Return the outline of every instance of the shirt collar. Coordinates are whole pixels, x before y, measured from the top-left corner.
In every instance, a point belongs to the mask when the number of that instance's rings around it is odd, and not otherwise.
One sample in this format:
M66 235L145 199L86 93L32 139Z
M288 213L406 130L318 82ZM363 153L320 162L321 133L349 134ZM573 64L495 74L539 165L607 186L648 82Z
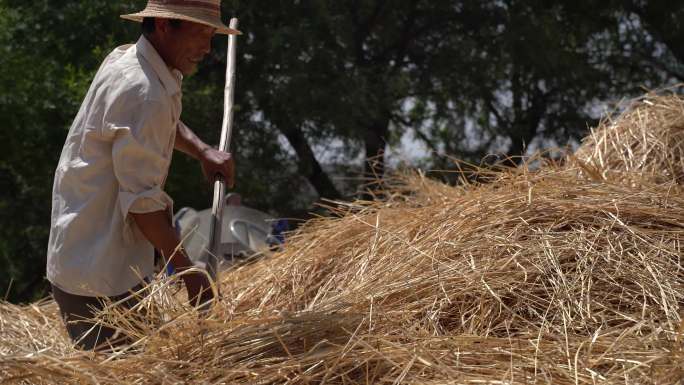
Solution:
M142 34L136 44L136 48L149 63L157 74L167 92L171 95L175 95L181 91L181 82L183 77L179 70L169 68L165 63L152 44L143 36Z

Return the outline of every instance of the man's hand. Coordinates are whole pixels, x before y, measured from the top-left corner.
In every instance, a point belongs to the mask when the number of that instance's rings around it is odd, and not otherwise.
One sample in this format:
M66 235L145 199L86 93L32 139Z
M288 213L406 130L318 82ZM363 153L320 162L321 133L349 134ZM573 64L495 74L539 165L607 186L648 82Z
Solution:
M209 146L197 137L192 130L183 123L179 122L175 139L174 147L200 161L204 175L210 183L213 183L216 175L222 175L228 187L232 188L234 185L234 162L231 154L220 151Z
M196 272L194 273L189 273L182 276L182 278L185 284L189 300L192 306L195 306L202 310L207 309L210 301L214 298L213 292L209 281L203 273Z
M201 152L200 161L205 178L212 184L216 175L222 175L227 185L230 188L234 187L234 170L235 168L232 154L219 151L213 148L207 148Z
M178 247L180 240L172 227L166 210L147 213L130 213L137 225L144 235L178 273L182 273L186 270L195 267L194 263L190 260L182 247ZM209 281L204 273L198 272L190 272L181 275L186 287L191 304L200 306L200 310L208 310L209 302L214 296Z

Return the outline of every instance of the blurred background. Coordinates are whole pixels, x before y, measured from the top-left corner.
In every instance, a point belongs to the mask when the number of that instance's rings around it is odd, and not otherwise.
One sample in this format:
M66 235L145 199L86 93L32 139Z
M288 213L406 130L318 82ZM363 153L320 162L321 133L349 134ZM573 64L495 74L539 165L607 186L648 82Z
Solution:
M244 204L278 216L306 220L321 199L349 200L367 197L363 192L368 182L400 169L416 168L450 182L447 171L455 168L452 157L486 165L508 156L520 156L549 147L575 147L584 135L621 100L684 81L684 2L659 0L550 1L532 0L287 0L223 1L223 20L238 16L243 35L238 38L236 105L232 148L238 167L236 192L240 193ZM26 302L46 296L45 259L50 220L52 179L67 131L102 59L116 46L137 41L141 26L120 19L118 15L143 9L146 1L0 0L0 297L13 302ZM218 143L222 117L226 36L216 36L211 53L194 75L183 80L183 120L208 144ZM188 206L200 209L210 206L211 190L197 163L179 152L173 159L167 189L178 208Z

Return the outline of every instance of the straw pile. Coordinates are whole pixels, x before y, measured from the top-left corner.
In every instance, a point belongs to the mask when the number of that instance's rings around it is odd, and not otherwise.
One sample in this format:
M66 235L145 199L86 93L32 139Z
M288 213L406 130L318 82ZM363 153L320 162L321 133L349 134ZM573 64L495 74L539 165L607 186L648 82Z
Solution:
M595 173L604 178L633 181L640 179L647 179L658 182L676 181L680 183L684 182L684 101L676 95L660 96L650 94L628 104L625 112L615 117L607 116L596 129L592 129L590 135L585 138L581 147L576 154L577 158L593 169Z
M385 201L334 205L339 218L313 220L292 237L285 251L241 267L222 277L222 299L203 320L185 306L173 280L155 282L152 293L141 305L149 314L145 317L104 312L103 321L116 323L139 340L131 350L107 356L71 350L50 300L25 307L0 304L0 377L7 383L107 384L112 383L292 383L363 384L550 383L559 384L602 383L674 383L684 378L680 307L684 302L684 272L681 259L684 237L684 196L679 184L659 178L643 178L638 187L620 182L618 161L606 163L611 151L597 150L604 168L610 166L610 179L579 155L564 167L549 165L531 172L526 166L465 179L461 187L446 186L418 175L402 177L387 193ZM650 126L649 139L661 143L674 136L672 125ZM599 131L592 135L603 135L602 148L622 148L628 139ZM639 165L676 164L667 158L680 154L660 150ZM624 116L615 122L639 126ZM673 98L653 99L671 106ZM639 106L639 111L660 114ZM618 143L603 143L617 137ZM684 114L671 118L682 121Z

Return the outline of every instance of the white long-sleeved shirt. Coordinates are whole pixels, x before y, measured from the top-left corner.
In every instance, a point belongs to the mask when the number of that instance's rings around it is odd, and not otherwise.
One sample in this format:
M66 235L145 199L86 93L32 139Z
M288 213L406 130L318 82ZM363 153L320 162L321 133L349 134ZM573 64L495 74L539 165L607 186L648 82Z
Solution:
M51 227L47 253L47 279L67 293L86 296L113 296L125 293L153 272L153 246L142 234L129 214L153 212L171 208L173 201L163 190L172 156L177 125L180 124L182 75L176 70L170 70L149 41L142 35L136 44L118 47L107 56L97 73L70 129L56 170L53 189Z

